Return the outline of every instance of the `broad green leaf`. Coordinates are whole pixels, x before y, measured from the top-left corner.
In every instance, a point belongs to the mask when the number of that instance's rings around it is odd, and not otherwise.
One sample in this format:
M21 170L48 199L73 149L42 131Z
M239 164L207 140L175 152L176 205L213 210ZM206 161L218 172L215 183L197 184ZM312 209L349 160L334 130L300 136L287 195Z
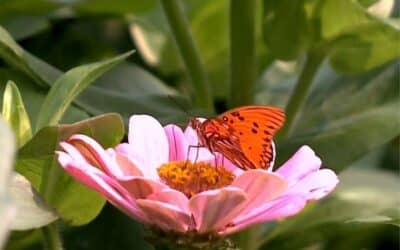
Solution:
M264 0L266 8L264 27L267 46L277 58L286 60L293 59L314 50L324 51L326 57L330 58L336 70L348 73L364 72L400 57L400 31L385 20L375 17L356 1L348 0L320 0L316 1L300 0L292 4L288 1ZM297 27L291 32L285 32L293 27Z
M278 163L285 161L302 145L306 144L311 146L322 159L324 164L339 171L371 151L388 142L400 134L400 122L398 118L399 92L397 62L367 73L350 76L340 76L326 65L322 67L314 82L314 89L309 95L307 102L294 126L293 133L290 137L277 143L277 149ZM278 81L276 76L270 75L268 81L270 85L262 88L257 98L259 103L282 106L282 100L286 99L294 85L295 79L289 73Z
M58 76L59 76L60 72L56 69L32 55L17 44L7 31L2 27L0 25L0 58L2 59L11 66L23 72L33 79L37 84L43 87L47 87L53 83Z
M101 114L107 112L117 112L123 116L127 121L132 114L143 113L149 114L155 116L164 123L169 122L183 121L187 122L187 115L182 107L188 108L188 102L173 89L166 85L154 76L136 65L127 63L122 63L112 69L97 80L94 85L90 86L77 98L75 102L92 114Z
M134 52L129 52L108 60L77 67L70 70L64 74L54 83L42 105L36 125L36 129L39 129L47 125L53 125L57 124L75 97L79 94L91 83L105 72L110 69L118 63L119 63Z
M400 31L389 25L385 25L378 23L374 23L359 28L348 35L344 35L337 40L332 47L330 54L330 60L334 68L342 72L349 72L349 73L366 71L376 67L396 58L400 58Z
M16 83L25 105L26 110L33 125L37 119L39 111L47 93L47 91L37 86L33 81L33 80L22 74L19 71L5 68L0 68L0 93L3 93L5 90L7 81L11 80ZM89 116L86 112L81 109L76 107L76 105L71 105L68 109L62 120L63 123L70 123L82 120L88 118ZM3 101L3 95L0 95L0 103L4 102Z
M25 109L24 103L18 88L13 81L9 81L5 89L3 98L2 113L4 119L9 123L13 130L17 140L19 147L23 145L30 139L32 135L31 124L27 113Z
M42 185L43 190L42 194L50 205L55 208L60 217L68 223L74 225L81 225L89 222L99 213L105 202L103 198L98 194L75 181L66 173L62 169L58 164L55 158L55 151L59 149L59 142L67 139L70 135L79 133L88 135L96 140L105 148L114 146L120 142L124 135L124 125L120 116L116 114L106 114L69 125L63 125L47 127L40 130L19 152L16 168L18 172L26 177L38 191Z
M336 226L341 226L350 228L363 223L370 224L398 224L400 217L400 198L399 194L400 186L400 181L399 177L389 172L374 170L350 169L343 172L339 177L340 183L336 191L328 197L311 205L300 214L284 221L278 225L271 231L265 233L266 237L261 241L267 241L264 245L263 249L267 249L277 242L277 240L282 240L291 235L298 233L312 237L316 230L325 227L328 232L330 227L334 231Z
M0 145L1 149L0 158L0 216L1 220L0 227L0 249L3 245L10 229L10 225L15 216L15 208L14 204L10 195L10 181L12 169L14 161L14 156L16 148L11 130L0 115Z
M41 227L50 223L57 219L57 215L44 201L40 195L31 185L27 179L18 173L14 173L11 184L11 195L13 199L14 203L16 207L16 214L15 218L12 222L11 227L12 230L26 230Z
M47 18L43 16L23 15L11 15L3 18L0 17L0 22L3 26L10 34L14 40L22 40L28 38L37 34L44 31L49 28L50 24ZM29 25L26 24L29 23Z

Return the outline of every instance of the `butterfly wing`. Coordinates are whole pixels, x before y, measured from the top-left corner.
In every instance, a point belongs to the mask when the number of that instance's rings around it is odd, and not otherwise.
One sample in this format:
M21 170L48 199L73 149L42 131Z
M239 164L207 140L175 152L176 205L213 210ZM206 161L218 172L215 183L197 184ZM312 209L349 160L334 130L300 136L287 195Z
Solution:
M275 133L282 127L285 118L284 113L281 109L267 106L245 106L230 110L220 115L216 119L220 123L228 125L231 131L230 138L239 138L236 140L231 140L229 144L221 142L217 143L226 157L239 166L245 169L260 168L267 169L274 159L274 147L272 139Z

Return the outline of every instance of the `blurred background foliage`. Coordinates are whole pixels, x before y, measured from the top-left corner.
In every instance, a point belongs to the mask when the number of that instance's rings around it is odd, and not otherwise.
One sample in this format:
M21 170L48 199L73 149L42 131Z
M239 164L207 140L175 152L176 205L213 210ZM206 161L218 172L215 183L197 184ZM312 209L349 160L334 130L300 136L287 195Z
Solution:
M229 108L252 103L285 107L288 115L288 125L278 137L278 163L284 162L301 144L308 144L320 155L327 167L340 171L341 184L331 197L310 206L301 214L283 221L260 226L236 236L237 243L244 248L256 236L257 247L261 249L399 249L400 199L399 164L400 122L399 83L400 33L399 0L249 0L250 10L241 8L237 0L182 0L180 6L199 56L190 57L182 44L167 7L174 1L102 0L0 0L0 93L5 92L3 100L3 116L12 126L17 138L18 156L16 160L17 182L13 181L11 196L18 207L30 189L30 196L41 197L39 202L25 204L24 211L30 211L19 225L0 225L0 248L3 232L13 229L4 249L41 249L41 234L38 228L55 220L58 215L63 219L60 228L66 249L153 249L144 239L147 230L109 205L104 206L104 200L60 173L56 183L48 180L56 170L53 153L61 139L77 132L90 134L106 146L113 146L124 137L123 123L134 113L152 114L164 124L172 122L185 125L190 115L212 116ZM10 170L5 169L0 175L0 215L7 217L10 201L7 180L1 180ZM1 122L0 145L13 145ZM2 152L2 159L12 159L13 152ZM123 116L107 115L85 120L108 112L115 112ZM196 65L187 65L200 59L200 67L196 74ZM196 81L207 86L203 89L195 85ZM75 124L57 127L58 122ZM133 55L123 53L135 50Z

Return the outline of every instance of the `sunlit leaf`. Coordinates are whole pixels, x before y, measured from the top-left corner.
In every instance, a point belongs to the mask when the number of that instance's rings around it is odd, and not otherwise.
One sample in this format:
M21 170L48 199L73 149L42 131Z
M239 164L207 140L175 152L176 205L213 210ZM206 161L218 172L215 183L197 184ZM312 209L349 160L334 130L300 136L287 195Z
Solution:
M21 96L17 86L13 83L15 82L9 81L4 92L2 109L2 113L3 117L11 126L13 130L17 140L19 146L25 145L25 142L31 138L32 134L31 126L29 118L25 109L24 103Z
M124 126L121 117L116 114L107 114L69 125L63 125L47 127L40 130L19 152L19 156L17 161L16 170L27 178L32 183L33 187L40 191L50 205L55 208L60 217L68 223L75 225L79 225L87 223L93 219L100 211L105 201L100 195L75 181L60 167L55 158L55 152L59 147L59 142L66 139L71 135L76 133L85 134L97 140L102 146L106 148L114 146L120 142L124 135ZM45 188L41 190L42 184Z

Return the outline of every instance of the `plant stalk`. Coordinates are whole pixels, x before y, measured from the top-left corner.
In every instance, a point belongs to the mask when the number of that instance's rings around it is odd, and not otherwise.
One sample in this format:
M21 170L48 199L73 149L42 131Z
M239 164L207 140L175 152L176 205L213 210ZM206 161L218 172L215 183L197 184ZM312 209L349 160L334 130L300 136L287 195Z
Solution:
M311 51L308 55L305 63L303 67L302 71L292 92L288 102L285 109L286 115L286 120L284 126L279 133L279 138L282 139L288 138L292 134L294 126L309 93L314 78L321 63L323 59L323 54L318 51Z
M178 46L179 50L192 82L194 94L194 98L196 106L202 108L211 113L214 111L209 83L207 74L199 52L192 37L182 4L181 0L161 0L162 6Z
M61 237L60 236L58 229L57 222L53 222L53 223L46 226L41 229L43 237L44 249L49 250L63 250Z
M230 55L231 59L230 66L230 83L231 90L229 106L232 107L250 104L253 102L254 88L255 88L257 73L256 46L256 28L255 24L256 20L256 13L255 9L257 1L253 0L240 1L242 0L230 0Z

